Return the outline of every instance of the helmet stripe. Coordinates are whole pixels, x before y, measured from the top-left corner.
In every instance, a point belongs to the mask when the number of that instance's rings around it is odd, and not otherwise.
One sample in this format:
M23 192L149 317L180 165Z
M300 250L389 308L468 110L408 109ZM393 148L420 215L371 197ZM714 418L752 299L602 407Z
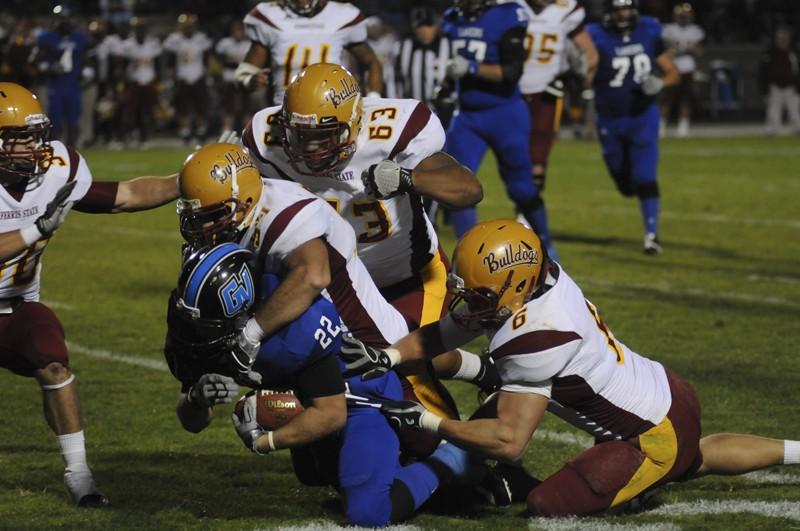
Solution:
M238 244L232 243L225 243L215 248L199 262L190 275L185 292L184 302L190 307L196 308L201 289L214 266L225 257L236 252L244 250Z

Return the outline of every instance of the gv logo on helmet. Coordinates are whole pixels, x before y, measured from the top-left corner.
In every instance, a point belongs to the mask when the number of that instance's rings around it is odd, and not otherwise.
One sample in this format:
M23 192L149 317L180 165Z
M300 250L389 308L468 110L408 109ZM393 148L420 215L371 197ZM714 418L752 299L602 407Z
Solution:
M256 168L251 159L241 153L237 153L233 154L229 152L224 155L225 160L225 164L216 163L213 165L208 176L224 185L232 173L232 168L235 167L237 171L247 168L257 169Z
M519 245L515 251L512 245L508 244L504 249L505 253L497 258L494 252L489 253L482 259L491 274L497 271L518 265L525 265L532 266L538 264L540 260L538 250L534 248L530 248Z
M247 265L243 265L238 274L234 274L218 291L219 298L223 305L224 312L227 317L233 317L244 308L248 307L254 302L255 296L254 286L250 271Z
M353 97L360 92L358 85L353 81L345 78L341 80L342 89L338 91L334 88L329 89L327 93L327 97L334 106L338 108L342 104Z

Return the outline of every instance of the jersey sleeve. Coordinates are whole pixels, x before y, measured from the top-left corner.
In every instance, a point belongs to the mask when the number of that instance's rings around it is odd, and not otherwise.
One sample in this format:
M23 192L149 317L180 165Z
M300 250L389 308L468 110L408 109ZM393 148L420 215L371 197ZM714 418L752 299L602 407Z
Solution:
M573 9L567 13L563 20L565 31L568 37L571 38L578 34L583 29L583 25L586 15L585 10L580 3L575 2Z
M58 157L58 160L51 164L59 164L66 163L67 177L67 182L76 181L76 185L69 197L69 201L80 201L87 193L93 181L93 177L86 161L82 155L71 147L64 145L67 157Z
M347 47L367 41L367 21L365 16L360 12L362 11L355 9L353 18L342 26L339 30L344 33L344 46Z
M179 45L179 38L176 33L172 33L164 40L163 45L164 50L169 51L167 52L177 53Z
M260 10L257 5L246 15L243 22L245 27L245 34L250 40L268 48L272 47L276 41L276 34L277 28Z
M289 206L276 216L275 220L267 231L277 233L273 241L265 241L265 244L270 245L269 254L275 263L282 261L285 257L299 246L316 238L322 237L327 233L330 213L323 210L331 208L323 199L306 199ZM265 240L269 239L271 235L267 234Z
M443 149L445 140L445 133L440 121L423 102L419 102L410 115L391 153L389 158L394 160L403 167L413 169L423 160L433 154Z

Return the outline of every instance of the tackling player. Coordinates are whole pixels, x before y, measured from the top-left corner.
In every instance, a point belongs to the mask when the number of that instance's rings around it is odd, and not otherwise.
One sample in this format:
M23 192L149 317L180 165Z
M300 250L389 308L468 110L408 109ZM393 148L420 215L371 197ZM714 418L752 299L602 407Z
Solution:
M446 277L449 266L432 225L424 211L422 199L426 197L453 208L473 207L482 197L481 185L470 171L441 150L444 143L444 132L438 119L423 102L411 99L361 98L358 82L345 68L334 64L321 63L306 67L289 85L283 105L266 108L255 115L243 134L243 141L264 177L296 181L327 201L352 227L356 234L358 255L385 299L401 313L411 329L437 320L445 313L448 303ZM402 372L407 393L443 415L457 419L455 403L431 371L422 366ZM437 363L437 372L467 380L475 379L482 369L479 356L460 351ZM434 449L436 441L430 440L423 455Z
M343 379L344 362L337 357L342 344L343 326L333 303L319 296L297 318L273 334L263 338L246 385L259 381L262 388L294 390L305 406L302 412L279 428L269 431L256 424L255 396L247 398L241 419L235 412L231 417L237 432L247 448L260 456L290 447L294 470L300 481L310 486L335 485L342 495L348 524L372 528L407 519L432 495L443 481L465 474L467 452L445 443L429 458L403 467L399 461L399 440L386 418L368 404L402 398L401 382L393 371L366 383L359 376ZM165 354L173 375L183 383L176 411L184 428L197 434L211 422L215 405L233 401L240 391L234 377L241 378L227 355L226 346L235 339L240 320L246 320L259 292L262 299L270 297L282 281L274 274L258 275L256 255L231 242L190 255L184 264L177 288L171 295L167 314L169 326ZM345 390L353 405L347 408Z
M51 309L39 302L41 261L45 247L71 208L84 212L97 213L131 212L153 208L177 198L177 177L145 177L123 182L94 182L86 162L78 152L58 141L49 141L51 123L35 96L23 87L10 83L0 83L0 366L22 376L35 378L42 390L45 418L50 428L55 434L66 465L65 481L72 500L81 507L101 507L108 504L108 499L98 491L87 463L75 375L69 370L69 358L62 325Z
M659 122L659 111L655 98L662 88L679 82L679 74L663 44L661 25L654 17L639 17L638 0L607 0L603 24L594 23L587 25L587 29L599 53L599 68L594 80L596 122L605 163L620 193L627 197L636 196L639 200L645 230L644 253L652 255L662 253L662 247L658 237L658 224L660 208L660 194L657 179ZM655 75L656 66L662 71L663 77Z
M349 3L323 0L280 0L258 3L244 19L245 31L252 43L246 56L236 70L236 80L246 88L267 87L272 76L272 101L277 104L282 103L285 90L295 75L308 65L322 62L341 63L343 50L350 52L362 69L368 70L367 89L370 95L379 96L383 91L383 68L378 58L367 42L367 30L366 19L359 9Z
M715 434L701 438L700 403L692 386L670 369L629 349L612 334L595 308L561 266L549 259L536 233L512 220L497 220L478 225L460 240L455 250L451 286L457 297L451 313L440 322L421 328L383 352L367 347L351 352L350 365L357 365L375 376L390 370L389 359L414 360L466 343L484 332L489 339L489 354L496 361L502 382L499 393L484 408L495 408L492 417L464 422L438 418L417 404L406 403L384 406L385 413L400 422L414 424L437 434L471 452L509 462L519 462L528 450L531 438L547 410L593 436L597 443L527 493L527 507L532 514L547 516L584 515L617 507L662 484L712 474L739 474L779 464L800 464L800 441L778 440L740 434Z
M447 78L453 83L458 94L459 108L448 129L445 150L475 173L487 149L491 147L498 162L499 173L505 184L508 195L528 222L540 233L552 257L557 255L550 239L546 211L538 189L531 179L532 167L528 146L531 127L529 114L518 86L525 58L524 42L528 21L525 9L517 3L496 4L494 0L455 0L454 7L445 12L443 20L444 35L449 39L452 57L447 65ZM474 207L452 211L452 220L459 238L478 221Z
M584 78L585 86L590 87L597 68L597 51L584 26L585 11L579 0L519 0L525 9L529 20L525 40L526 57L522 76L519 85L530 113L531 127L529 146L532 163L533 180L540 192L544 190L548 158L559 127L563 103L564 83L559 79L568 68L566 53L568 40L572 41L584 57L585 69Z

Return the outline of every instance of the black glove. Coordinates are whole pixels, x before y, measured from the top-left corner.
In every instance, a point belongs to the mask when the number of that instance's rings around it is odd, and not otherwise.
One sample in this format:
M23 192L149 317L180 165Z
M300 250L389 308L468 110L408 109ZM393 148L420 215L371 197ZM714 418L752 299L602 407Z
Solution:
M439 425L442 419L429 411L419 403L412 401L402 400L404 401L392 401L384 402L381 407L381 411L395 428L400 429L406 427L416 428L436 433Z
M369 380L383 376L390 371L395 363L390 355L387 351L368 346L348 333L343 336L343 345L340 350L341 356L346 361L346 369L344 376L349 377L362 373L362 380ZM396 354L396 350L390 349Z

